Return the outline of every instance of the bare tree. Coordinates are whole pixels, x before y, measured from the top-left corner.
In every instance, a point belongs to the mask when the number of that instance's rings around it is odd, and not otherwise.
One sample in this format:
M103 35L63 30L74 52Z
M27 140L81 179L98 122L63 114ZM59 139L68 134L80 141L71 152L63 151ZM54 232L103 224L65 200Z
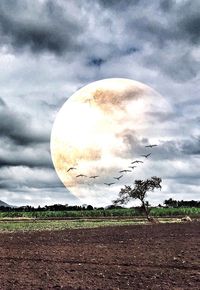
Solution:
M161 191L161 187L162 188L160 184L162 181L162 179L158 177L151 177L150 179L144 180L135 180L134 184L134 188L131 188L131 186L126 186L120 190L119 195L117 199L113 201L114 205L121 204L126 204L132 199L138 199L142 202L141 206L143 209L147 218L150 222L154 220L149 216L149 212L148 208L149 204L148 201L145 201L147 194L148 191L154 191L154 189L159 188Z

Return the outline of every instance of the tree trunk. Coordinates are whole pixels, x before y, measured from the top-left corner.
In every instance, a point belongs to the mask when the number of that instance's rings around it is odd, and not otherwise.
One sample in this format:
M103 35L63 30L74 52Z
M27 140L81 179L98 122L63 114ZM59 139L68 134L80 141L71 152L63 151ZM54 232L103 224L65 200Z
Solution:
M146 216L147 220L152 223L155 224L159 223L159 221L155 218L150 216L149 213L149 212L146 206L144 201L142 201L142 205L144 209Z
M144 210L147 220L150 220L150 218L149 214L148 209L147 209L144 201L142 201L142 206L144 209Z

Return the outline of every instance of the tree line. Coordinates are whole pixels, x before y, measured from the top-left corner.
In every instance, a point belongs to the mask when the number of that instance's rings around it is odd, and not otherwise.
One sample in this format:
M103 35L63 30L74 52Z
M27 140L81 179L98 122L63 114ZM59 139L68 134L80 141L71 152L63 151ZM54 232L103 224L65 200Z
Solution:
M169 199L164 201L164 205L167 207L179 208L182 207L198 207L199 209L200 205L200 201L191 200L189 201L182 200L180 201L170 198Z
M105 207L107 208L99 207L94 207L91 205L85 205L79 206L77 205L71 206L67 204L65 205L57 204L53 204L55 205L46 205L43 207L40 206L36 207L30 206L10 207L6 207L2 206L0 207L0 211L6 212L9 211L21 212L23 211L27 212L42 211L79 211L90 210L119 209L124 207L117 205L112 205ZM200 208L200 201L191 200L189 201L181 200L181 201L170 198L164 201L164 205L159 204L158 207L169 207L173 208L188 207L196 207ZM139 207L134 207L135 209L139 209Z
M0 211L10 211L19 212L23 211L27 212L42 211L77 211L88 210L92 210L94 209L93 206L89 205L85 205L79 206L78 205L70 206L68 204L64 205L60 204L56 204L52 205L46 205L43 207L39 206L37 207L29 206L29 205L17 207L6 207L2 206L0 207ZM104 208L99 208L102 209Z

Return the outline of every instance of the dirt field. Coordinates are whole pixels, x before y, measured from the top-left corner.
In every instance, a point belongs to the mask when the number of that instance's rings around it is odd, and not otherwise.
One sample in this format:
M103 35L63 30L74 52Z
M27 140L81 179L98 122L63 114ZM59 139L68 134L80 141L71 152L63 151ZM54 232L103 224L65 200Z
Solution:
M200 289L200 223L196 222L192 223L176 224L141 225L72 230L56 231L16 233L0 233L0 289L89 289L137 289L174 289L178 290L183 289Z

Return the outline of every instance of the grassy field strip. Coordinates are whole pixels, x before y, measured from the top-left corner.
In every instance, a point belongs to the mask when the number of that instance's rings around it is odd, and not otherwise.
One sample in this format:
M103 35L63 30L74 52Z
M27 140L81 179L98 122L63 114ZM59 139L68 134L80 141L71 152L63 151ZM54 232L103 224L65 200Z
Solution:
M53 230L60 230L69 229L88 228L94 228L104 226L121 225L136 224L139 222L135 221L111 221L101 221L97 222L89 221L83 221L79 220L77 221L45 221L27 222L1 222L0 225L0 232L11 231L32 231ZM142 221L144 222L140 222L140 224L146 222Z
M92 221L84 220L79 220L65 221L67 220L54 221L50 220L50 221L15 221L16 222L10 221L1 221L0 224L0 232L26 231L30 231L57 230L71 229L90 228L102 227L106 226L110 226L135 225L148 224L148 223L145 219L141 220L119 220L114 219L107 221L97 220ZM172 219L160 219L158 220L162 223L173 222L180 222L181 220L176 218Z

